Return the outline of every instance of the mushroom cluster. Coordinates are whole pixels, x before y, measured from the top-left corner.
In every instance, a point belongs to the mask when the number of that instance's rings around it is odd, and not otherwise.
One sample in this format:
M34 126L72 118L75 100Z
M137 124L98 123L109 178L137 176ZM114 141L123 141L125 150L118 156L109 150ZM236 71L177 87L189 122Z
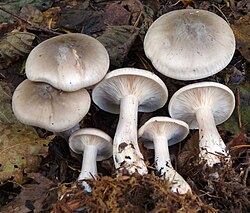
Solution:
M25 67L26 74L28 78L19 85L14 92L12 102L12 106L15 116L24 124L36 126L54 132L61 132L75 128L89 110L91 102L90 96L88 92L85 88L97 83L104 77L108 70L109 66L109 57L107 52L103 45L95 39L89 36L77 33L72 33L51 38L37 45L30 53L27 59Z
M109 68L109 56L107 51L103 45L97 40L89 36L78 33L72 33L51 38L37 45L30 53L27 59L25 68L27 79L20 83L13 93L12 104L13 111L18 120L25 124L35 126L63 135L67 138L71 135L70 140L70 147L77 153L85 151L82 170L79 179L84 179L93 177L97 174L94 157L98 160L106 157L110 157L110 153L112 153L108 146L111 142L111 138L107 135L99 130L93 129L80 129L79 123L88 112L91 104L91 100L90 95L86 88L95 84L102 80ZM104 141L107 142L107 146L103 146ZM76 138L80 141L75 143ZM76 130L77 132L72 135Z
M170 117L153 117L138 129L138 112L152 112L166 105L168 97L168 89L164 82L155 74L146 70L135 68L124 68L116 69L106 74L109 68L109 57L107 52L100 42L93 38L83 34L73 33L52 38L40 44L31 51L26 63L26 74L28 79L22 82L16 89L13 95L13 110L17 118L23 123L43 128L55 132L59 132L71 129L79 123L89 110L91 99L86 87L93 86L92 97L93 102L103 110L115 114L120 114L112 146L112 138L103 131L93 128L78 129L69 138L69 146L75 152L83 155L82 168L78 180L95 179L97 175L96 161L106 159L113 155L114 165L119 174L129 174L138 173L142 175L149 173L138 144L138 140L144 143L146 148L155 150L155 164L156 170L160 177L169 181L171 191L183 194L191 191L191 187L172 165L168 147L184 140L189 133L189 129L199 129L200 141L199 140L200 161L209 167L221 166L224 161L229 166L231 161L225 144L217 131L216 126L229 118L233 111L235 103L234 95L229 88L219 83L209 82L194 83L186 86L177 91L171 98L168 106ZM210 76L224 69L231 60L235 50L235 41L233 33L229 26L222 18L208 11L192 9L185 9L167 13L156 20L150 27L145 37L144 44L145 53L157 70L168 77L180 80L195 80Z

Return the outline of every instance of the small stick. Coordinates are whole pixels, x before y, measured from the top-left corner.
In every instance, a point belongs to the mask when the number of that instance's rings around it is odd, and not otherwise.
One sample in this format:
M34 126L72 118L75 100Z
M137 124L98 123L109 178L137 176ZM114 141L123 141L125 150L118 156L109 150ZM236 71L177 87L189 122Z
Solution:
M61 35L63 33L59 33L45 28L42 28L34 24L15 14L5 8L0 6L0 10L1 10L20 20L26 23L35 29L39 31L42 31L50 33L57 35Z
M219 7L214 4L211 5L216 8L222 15L229 25L230 25L230 23L226 16L225 15Z
M133 26L136 28L138 26L142 13L142 12L141 10ZM131 31L129 32L134 33L135 29L131 29Z
M241 109L240 100L240 89L238 88L236 88L237 102L237 108L238 122L240 128L242 128L241 113L240 107Z
M32 25L32 23L17 15L8 10L3 7L0 6L0 10L4 11L5 12L18 19L30 25Z

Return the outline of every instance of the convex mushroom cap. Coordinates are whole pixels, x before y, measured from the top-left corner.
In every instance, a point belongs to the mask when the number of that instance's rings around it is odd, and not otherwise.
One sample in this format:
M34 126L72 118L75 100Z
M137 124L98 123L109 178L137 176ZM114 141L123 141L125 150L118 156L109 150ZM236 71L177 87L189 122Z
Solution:
M20 83L14 92L12 100L12 105L13 111L18 120L25 124L39 127L54 132L61 132L70 129L79 123L89 110L91 101L90 96L86 89L81 89L77 91L73 92L66 92L58 90L46 83L33 82L27 79Z
M73 33L71 34L61 35L49 39L41 43L32 50L29 55L26 62L26 67L25 67L27 78L32 81L45 82L55 87L64 91L73 91L93 85L101 81L107 72L109 67L109 56L105 48L98 40L86 35L78 33Z
M221 164L221 159L224 158L227 162L231 160L225 144L220 136L216 127L216 125L220 124L227 120L233 112L235 104L235 100L233 92L225 85L213 82L202 82L188 85L182 88L175 93L170 100L169 105L169 113L171 117L185 121L189 125L190 129L195 129L199 128L199 136L200 140L199 144L200 152L200 156L201 160L206 162L205 165L212 167L217 164Z
M191 190L189 184L184 180L182 176L178 174L172 166L168 147L177 143L183 140L188 135L189 131L189 127L185 122L171 118L167 117L153 117L146 122L139 130L138 135L141 141L143 141L145 146L149 149L155 149L155 163L157 171L167 180L170 181L170 185L171 191L175 192L179 192L180 194L184 194Z
M223 69L228 65L232 58L235 50L235 38L232 30L226 21L214 13L208 11L197 9L183 9L167 13L158 18L150 27L145 37L144 44L145 55L150 59L153 65L158 71L167 76L175 79L184 80L191 80L204 78L215 74Z
M168 91L164 83L157 75L145 70L133 68L121 68L108 73L105 77L94 89L92 93L93 101L103 110L113 113L120 113L119 119L114 139L113 147L113 155L115 166L119 171L124 170L130 174L137 172L142 175L148 172L137 142L137 129L138 111L143 112L149 112L154 111L165 105L168 95Z
M189 126L184 122L183 121L167 117L159 116L150 118L146 123L145 123L141 126L139 130L138 135L144 142L145 147L149 149L154 149L154 145L153 140L158 136L163 136L167 139L166 143L167 141L168 146L170 146L180 142L185 139L189 132Z
M97 174L97 170L96 161L101 161L110 158L112 155L112 138L104 132L101 130L93 128L86 128L78 130L71 135L69 139L69 145L72 150L78 154L83 154L83 159L81 172L78 179L81 180L86 179L90 179L94 178Z

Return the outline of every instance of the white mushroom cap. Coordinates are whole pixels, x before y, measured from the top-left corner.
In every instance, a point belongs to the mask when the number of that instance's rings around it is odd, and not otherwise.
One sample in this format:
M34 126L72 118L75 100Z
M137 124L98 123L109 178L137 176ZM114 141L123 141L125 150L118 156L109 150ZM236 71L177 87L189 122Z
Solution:
M46 129L50 131L57 132L61 132L69 129L73 127L82 120L89 110L91 101L90 96L86 89L82 89L74 92L67 92L61 91L56 89L50 85L45 83L41 83L33 82L27 79L20 83L14 92L12 100L12 106L14 113L18 120L25 124L35 126Z
M158 71L167 76L175 79L184 80L191 80L204 78L215 74L223 69L228 65L232 58L235 50L235 38L232 30L226 21L214 13L208 11L196 9L183 9L167 13L158 18L150 27L145 37L144 44L145 55L150 59L153 65Z
M146 122L143 126L141 126L138 132L138 136L144 141L144 145L149 149L154 149L154 145L153 142L154 138L161 135L163 136L167 136L166 138L168 141L168 145L170 146L175 144L185 139L189 132L189 126L184 122L183 121L167 117L162 117L158 116L160 117L153 117Z
M112 138L104 132L101 130L93 128L86 128L78 130L71 135L69 139L69 145L71 149L75 152L79 154L83 154L86 145L90 145L98 147L97 148L97 161L101 161L110 158L112 155Z
M145 70L133 68L120 68L122 69L117 69L107 74L103 80L95 87L92 93L92 97L94 102L102 109L109 112L114 113L119 113L120 109L120 103L121 99L128 95L133 95L137 97L139 102L138 108L139 112L149 112L154 111L161 107L165 105L168 96L168 92L167 88L162 80L158 76L151 72Z
M235 100L233 92L226 86L222 84L213 82L203 82L199 83L196 83L185 86L179 90L174 94L170 100L168 108L170 116L176 119L179 119L184 121L189 125L190 129L197 129L198 127L195 112L203 107L209 107L212 111L216 125L220 124L227 120L233 112L235 104Z
M65 91L74 91L96 84L104 77L108 70L109 66L109 56L104 46L97 40L87 35L76 33L61 35L49 39L41 43L32 50L27 59L25 66L27 78L33 81L49 83L56 88Z

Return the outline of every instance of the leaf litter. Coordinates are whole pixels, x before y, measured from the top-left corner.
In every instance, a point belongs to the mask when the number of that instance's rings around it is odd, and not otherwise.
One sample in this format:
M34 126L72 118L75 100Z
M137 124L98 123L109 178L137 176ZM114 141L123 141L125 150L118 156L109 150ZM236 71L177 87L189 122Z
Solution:
M48 152L48 145L51 139L43 139L39 137L34 128L21 124L15 117L11 109L11 90L8 84L0 81L0 110L1 108L0 117L0 181L0 185L9 180L10 180L19 184L23 184L26 179L25 175L30 172L36 171L41 162L42 158L47 156Z
M83 190L81 183L76 181L81 164L81 156L71 156L67 142L57 137L49 145L49 153L42 161L38 176L30 176L29 170L25 170L31 189L36 190L40 193L40 198L36 197L32 200L24 199L18 205L18 197L8 204L8 208L16 205L29 211L78 212L203 212L250 212L249 196L250 174L250 156L249 123L247 119L249 114L248 86L250 78L248 53L249 14L247 1L200 1L196 0L190 1L151 1L128 0L120 2L106 1L85 1L65 0L53 4L51 8L46 11L39 9L42 14L34 8L28 12L29 5L22 9L28 13L24 18L35 24L40 20L41 27L34 25L35 27L19 20L15 27L35 34L37 43L58 33L82 32L102 40L112 56L111 62L113 67L130 66L145 68L160 75L172 92L189 82L184 83L161 76L152 66L143 52L142 43L145 33L152 22L162 14L177 9L192 7L209 10L227 19L230 23L235 32L238 46L234 58L229 65L229 69L209 78L209 80L229 83L237 96L237 87L240 92L239 100L240 108L236 108L232 119L219 127L220 134L227 143L229 149L233 158L233 166L221 171L223 177L217 181L208 177L208 171L204 171L202 167L198 162L198 133L192 130L189 138L182 142L182 144L171 148L171 158L175 167L178 171L187 181L193 189L193 194L182 196L170 192L167 181L161 181L158 176L154 174L154 167L152 157L152 152L145 152L150 174L143 176L135 175L131 177L123 176L115 177L112 159L97 164L101 175L96 181L90 180L88 182L92 189L92 193L88 193ZM113 135L117 120L110 114L98 109L92 104L88 117L82 122L81 126L97 127ZM24 60L25 56L17 54L5 67L14 76L20 73L12 70L19 65L14 61ZM16 87L18 82L14 81L10 78L1 78ZM33 196L22 187L21 193L28 194L23 197ZM166 107L156 112L166 116ZM51 202L47 199L51 189L53 196ZM239 125L239 111L241 115L242 126ZM39 177L47 181L38 182ZM15 189L10 187L9 193ZM42 209L40 203L44 203ZM11 128L7 131L12 132ZM9 91L13 91L12 87Z

